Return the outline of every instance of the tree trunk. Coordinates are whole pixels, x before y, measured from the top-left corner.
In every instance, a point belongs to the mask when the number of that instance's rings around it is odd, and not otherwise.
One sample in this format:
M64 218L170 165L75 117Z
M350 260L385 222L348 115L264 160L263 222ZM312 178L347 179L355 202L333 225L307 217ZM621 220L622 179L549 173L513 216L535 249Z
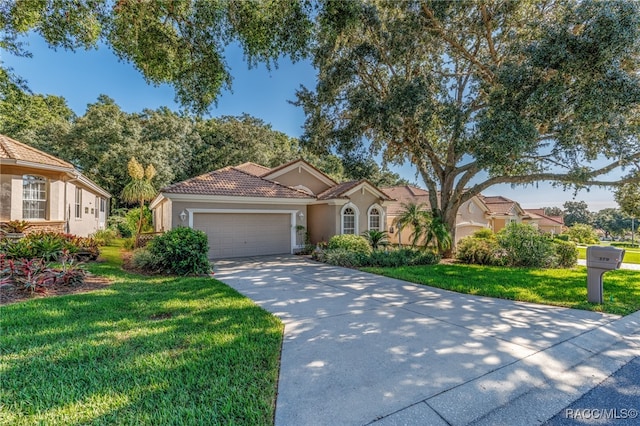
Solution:
M134 247L137 248L139 247L141 230L142 230L142 223L144 215L143 206L144 208L144 202L142 199L140 202L140 213L137 232L136 233Z

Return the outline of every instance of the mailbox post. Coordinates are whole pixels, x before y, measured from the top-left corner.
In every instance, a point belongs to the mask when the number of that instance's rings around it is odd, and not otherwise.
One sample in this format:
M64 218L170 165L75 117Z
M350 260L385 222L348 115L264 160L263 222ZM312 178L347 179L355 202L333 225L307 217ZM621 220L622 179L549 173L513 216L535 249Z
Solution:
M587 281L588 301L592 303L603 303L603 276L606 271L619 269L625 254L625 250L613 247L589 246L586 251L587 263Z

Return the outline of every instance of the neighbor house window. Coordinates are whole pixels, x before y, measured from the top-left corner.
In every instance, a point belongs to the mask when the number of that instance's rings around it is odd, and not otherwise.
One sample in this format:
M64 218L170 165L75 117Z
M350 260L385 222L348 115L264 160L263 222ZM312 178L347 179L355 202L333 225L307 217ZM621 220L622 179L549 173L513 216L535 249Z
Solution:
M27 175L23 175L23 219L46 219L47 189L47 183L45 178L39 176Z
M357 226L357 218L358 212L354 205L348 205L343 208L341 214L342 230L342 234L356 234Z
M376 230L380 231L381 229L381 217L380 210L376 207L374 207L369 210L368 220L369 222L369 230Z
M82 189L77 187L75 189L75 218L81 218L82 216Z

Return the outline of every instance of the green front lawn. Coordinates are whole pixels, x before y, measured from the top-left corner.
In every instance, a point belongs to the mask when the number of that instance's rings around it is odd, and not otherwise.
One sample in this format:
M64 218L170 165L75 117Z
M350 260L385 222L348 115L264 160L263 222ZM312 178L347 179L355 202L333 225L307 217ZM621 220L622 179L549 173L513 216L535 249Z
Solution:
M427 266L414 266L394 268L361 268L365 271L399 279L463 293L560 306L625 315L640 310L640 271L619 270L607 272L604 277L604 303L600 305L587 303L587 274L585 266L572 269L534 269L491 267L459 264L440 264Z
M107 262L92 264L89 268L93 273L111 277L116 283L105 289L82 294L37 299L0 307L0 423L17 425L26 424L237 424L268 425L273 423L280 351L283 329L281 322L226 285L210 278L148 277L123 272L120 268L119 248L107 247L102 250Z
M636 248L633 249L625 248L625 255L623 259L624 263L636 264L640 264L640 250ZM579 253L579 259L586 259L586 247L578 247Z

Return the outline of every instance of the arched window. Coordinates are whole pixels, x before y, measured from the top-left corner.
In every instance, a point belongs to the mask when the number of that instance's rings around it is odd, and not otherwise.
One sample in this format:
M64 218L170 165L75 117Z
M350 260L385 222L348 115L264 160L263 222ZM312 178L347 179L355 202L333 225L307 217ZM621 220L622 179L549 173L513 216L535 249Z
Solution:
M369 210L368 218L369 226L369 230L376 230L380 231L381 229L381 217L380 210L376 207L374 207Z
M23 175L23 206L22 219L46 219L47 190L46 179L39 176L27 175Z
M341 214L342 230L342 234L356 234L357 228L357 217L358 213L356 208L352 205L347 205L343 207Z

